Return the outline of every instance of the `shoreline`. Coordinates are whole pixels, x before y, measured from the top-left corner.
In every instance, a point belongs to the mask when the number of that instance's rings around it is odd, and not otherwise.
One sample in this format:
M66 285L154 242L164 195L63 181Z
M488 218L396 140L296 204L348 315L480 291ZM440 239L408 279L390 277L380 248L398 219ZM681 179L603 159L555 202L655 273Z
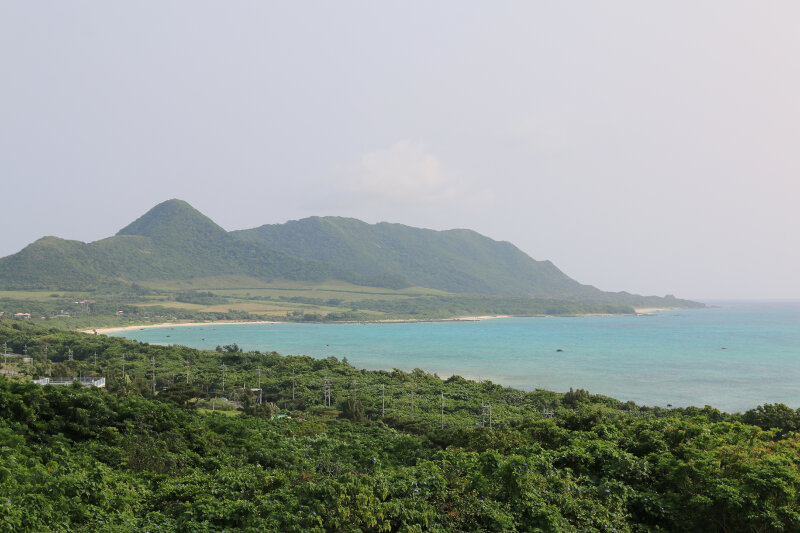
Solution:
M348 322L351 323L377 323L381 324L392 323L406 323L429 322L456 322L463 321L470 322L501 318L510 318L514 316L510 315L485 315L483 316L468 316L447 318L415 319L385 319L373 321L366 321Z
M209 325L233 325L256 324L269 324L302 323L300 322L276 321L232 321L218 320L220 321L198 322L168 322L155 324L135 325L114 327L83 329L78 332L92 334L103 334L146 329L174 327L191 327ZM372 321L355 321L329 322L330 323L362 323L366 324L373 323L379 324L394 323L446 322L455 321L478 321L499 318L510 318L512 315L486 315L484 316L470 316L436 319L388 319Z
M209 325L232 324L230 325L251 324L277 324L283 322L273 321L230 321L221 320L217 321L197 322L166 322L162 323L124 326L99 328L94 328L79 330L80 333L97 334L103 334L146 329L173 327L189 327Z
M640 315L650 315L654 313L665 311L669 311L681 309L676 307L649 307L647 308L634 308L635 315L639 316Z
M195 322L168 322L153 324L148 324L112 327L91 328L78 331L82 333L101 335L105 334L146 329L173 327L193 327L209 325L217 325L272 324L293 323L295 322L271 321L260 320L252 321L221 320L217 321ZM367 324L371 323L380 324L405 323L438 322L474 322L502 318L512 318L514 315L480 315L476 316L469 316L435 319L387 319L371 321L357 321L335 322L330 323L362 323ZM673 310L680 308L634 308L634 314L623 314L619 315L609 314L558 315L558 316L585 317L642 316L649 316L657 312ZM550 315L539 315L544 318Z

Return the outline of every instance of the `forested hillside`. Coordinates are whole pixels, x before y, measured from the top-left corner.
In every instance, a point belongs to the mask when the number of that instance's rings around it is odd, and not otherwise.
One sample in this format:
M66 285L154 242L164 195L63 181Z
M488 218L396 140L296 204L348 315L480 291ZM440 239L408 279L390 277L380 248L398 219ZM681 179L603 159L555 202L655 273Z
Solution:
M407 279L410 285L430 287L458 293L513 295L525 294L530 296L549 297L576 294L588 289L566 276L548 261L535 261L509 243L495 241L470 230L435 231L396 224L383 223L371 225L355 219L336 217L312 217L306 219L241 231L232 233L237 237L252 242L259 242L302 258L319 260L335 266L368 275L392 274Z
M317 281L337 277L335 269L315 261L305 261L255 243L245 243L233 238L224 230L186 203L178 200L170 200L157 206L112 237L88 244L48 237L35 242L16 254L0 259L0 286L9 289L87 290L114 284L123 285L146 280L176 280L225 274L244 274L265 280L280 279Z
M565 299L640 307L655 306L691 306L694 302L658 297L645 297L624 293L608 293L591 286L581 284L570 278L549 261L536 261L508 242L494 240L467 229L438 231L388 223L368 224L357 219L337 217L311 217L302 220L231 232L235 236L249 242L258 242L301 258L321 261L339 268L370 276L390 275L407 280L408 284L459 293Z
M724 414L710 407L679 409L646 408L577 390L564 393L520 391L454 377L444 380L426 373L363 371L331 358L286 357L270 352L241 352L236 345L219 347L217 352L141 344L122 339L35 328L27 324L0 320L0 342L33 356L33 364L9 363L22 373L106 375L108 390L33 385L24 376L0 377L0 531L84 530L89 531L682 531L800 531L800 413L781 405L767 405L740 415ZM331 407L323 406L325 378L331 385ZM261 376L263 404L254 391ZM229 400L236 399L243 408L236 411Z
M230 233L182 200L171 200L161 203L111 237L87 244L45 236L16 254L0 259L0 290L89 291L95 294L128 293L134 284L169 285L166 289L187 288L185 284L206 283L208 279L248 278L246 286L221 288L263 289L288 280L307 286L327 281L348 283L360 287L379 287L397 291L413 287L441 296L445 293L478 301L474 296L536 300L524 314L537 314L547 300L559 300L549 308L568 302L629 310L634 307L694 307L702 304L681 299L604 292L571 279L550 262L534 260L508 242L495 241L469 230L436 231L386 223L372 225L350 218L318 217ZM466 314L481 314L476 308Z

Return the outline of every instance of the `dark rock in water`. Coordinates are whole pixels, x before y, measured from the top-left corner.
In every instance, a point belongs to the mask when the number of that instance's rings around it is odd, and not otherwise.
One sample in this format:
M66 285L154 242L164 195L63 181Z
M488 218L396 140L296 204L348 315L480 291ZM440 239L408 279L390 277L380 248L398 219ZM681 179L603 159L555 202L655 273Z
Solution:
M556 352L562 352L565 350L561 349L557 349Z
M728 349L725 347L720 348L723 350L724 350Z

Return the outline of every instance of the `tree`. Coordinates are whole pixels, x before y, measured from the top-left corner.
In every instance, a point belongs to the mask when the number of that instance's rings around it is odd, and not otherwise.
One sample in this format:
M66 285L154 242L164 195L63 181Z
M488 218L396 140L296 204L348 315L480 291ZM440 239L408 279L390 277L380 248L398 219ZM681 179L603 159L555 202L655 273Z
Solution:
M190 400L203 396L202 392L197 390L190 384L183 382L179 382L162 391L156 396L159 400L171 402L183 407L188 407Z
M349 397L344 403L342 410L342 417L346 418L354 422L363 423L368 421L368 420L364 412L363 405L359 401Z

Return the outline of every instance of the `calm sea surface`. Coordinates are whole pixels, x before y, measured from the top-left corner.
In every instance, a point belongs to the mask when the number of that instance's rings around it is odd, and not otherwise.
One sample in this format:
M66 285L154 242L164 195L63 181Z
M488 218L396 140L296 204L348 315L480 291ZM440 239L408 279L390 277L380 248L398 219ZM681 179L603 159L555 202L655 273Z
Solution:
M782 303L725 302L713 309L668 311L649 316L628 317L512 318L467 322L439 322L376 324L279 324L215 325L137 330L112 334L151 343L179 344L206 349L235 342L245 350L276 351L283 354L346 358L355 367L371 369L422 369L445 377L456 374L469 378L484 379L527 390L541 388L563 392L572 387L646 405L701 406L708 404L728 412L741 411L766 403L784 403L794 408L800 407L800 302Z

